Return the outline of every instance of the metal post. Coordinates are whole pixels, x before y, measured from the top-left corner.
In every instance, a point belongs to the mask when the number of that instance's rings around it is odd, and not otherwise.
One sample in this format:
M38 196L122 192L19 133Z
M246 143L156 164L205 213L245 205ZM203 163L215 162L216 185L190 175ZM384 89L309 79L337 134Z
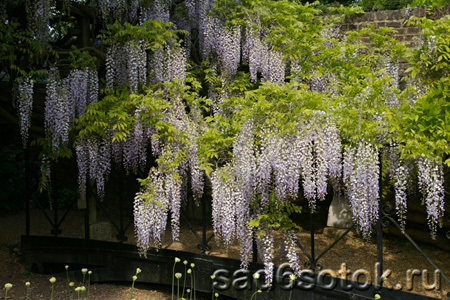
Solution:
M51 232L56 238L61 232L61 230L59 230L58 219L58 204L57 200L55 196L55 191L57 191L57 177L58 179L57 172L56 163L52 163L52 175L53 179L51 182L51 191L52 199L50 199L53 203L52 207L53 209L53 228Z
M377 278L377 284L376 291L378 294L381 290L383 284L382 280L383 266L383 248L382 215L382 207L381 203L382 197L382 151L380 148L379 153L379 206L377 226Z
M314 226L314 219L313 214L314 216L315 211L311 211L310 216L310 221L311 239L311 268L314 273L316 269L315 256L315 245Z
M29 156L29 152L28 145L25 150L25 204L26 214L25 218L26 218L25 222L26 228L26 236L30 236L30 184L30 175Z
M85 203L86 204L84 218L85 239L88 240L90 239L90 231L89 212L89 200L92 186L90 181L89 180L86 188L86 192Z
M252 249L252 261L253 263L257 263L258 257L258 253L256 240L254 239L253 238Z
M119 186L119 232L117 238L119 241L119 243L122 243L128 239L125 235L124 224L123 204L123 191L125 191L127 186L126 181L127 176L124 176L124 181L122 186L122 181L119 180L120 183Z
M381 214L380 212L379 217L377 224L377 271L376 269L377 275L377 290L380 291L383 283L382 281L383 265L383 238L382 227Z
M207 247L208 249L206 233L207 222L206 218L207 220L206 206L205 193L204 193L201 198L202 210L202 254L205 254Z

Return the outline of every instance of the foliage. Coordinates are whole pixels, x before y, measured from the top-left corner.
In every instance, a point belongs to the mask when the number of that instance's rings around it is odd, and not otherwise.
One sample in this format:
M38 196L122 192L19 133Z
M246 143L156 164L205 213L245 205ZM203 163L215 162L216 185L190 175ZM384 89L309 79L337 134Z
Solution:
M422 18L414 18L409 21L422 29L422 37L418 42L419 46L410 52L410 59L411 67L407 70L410 74L411 80L415 81L420 89L418 98L413 105L404 106L398 125L405 129L401 130L400 141L404 143L404 155L408 157L417 156L422 154L450 166L450 146L449 142L450 132L450 92L449 88L450 76L449 68L450 58L450 40L447 35L450 28L450 20L448 16L441 19L433 20Z
M412 3L413 6L420 6L437 7L441 8L443 7L450 4L450 2L447 0L413 0Z
M366 11L387 10L392 10L404 8L406 7L413 2L415 1L411 0L396 0L392 1L388 0L358 0L357 5L361 6Z

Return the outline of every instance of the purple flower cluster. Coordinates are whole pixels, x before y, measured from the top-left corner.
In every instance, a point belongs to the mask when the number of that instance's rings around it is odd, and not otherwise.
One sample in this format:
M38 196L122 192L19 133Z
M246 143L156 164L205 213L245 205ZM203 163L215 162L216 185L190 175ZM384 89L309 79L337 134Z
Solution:
M274 132L266 132L259 149L255 172L256 190L261 195L261 204L263 208L267 206L269 194L274 186L276 196L279 201L283 201L292 196L296 196L299 189L299 181L301 177L304 194L310 204L310 209L314 209L316 199L323 200L327 192L327 182L329 178L336 186L341 176L341 143L338 130L334 123L321 117L321 113L316 113L316 119L306 123L299 123L298 133L294 135L281 135Z
M17 87L16 108L17 108L20 121L20 130L22 138L23 147L26 148L28 140L28 131L30 126L32 110L33 106L33 88L34 84L33 80L29 77L21 77L16 80Z
M233 144L233 164L235 167L235 171L237 182L243 196L246 200L246 204L249 204L255 193L255 182L256 160L253 145L253 124L251 120L245 123L236 137Z
M161 172L155 169L152 169L149 176L150 178L150 183L143 192L136 194L134 205L134 223L137 240L137 245L139 248L140 254L146 255L147 250L153 245L160 247L162 243L163 236L166 230L167 218L170 206L169 199L166 190L166 176Z
M186 75L186 56L185 52L183 48L178 46L169 46L166 51L167 53L167 64L165 68L166 70L165 80L170 81L174 79L178 79L184 82Z
M358 230L362 233L364 237L369 237L372 227L376 222L378 218L379 196L379 172L378 149L365 141L360 141L357 146L348 145L344 148L343 169L343 177L354 220L357 226Z
M260 72L263 78L271 82L283 84L285 81L285 62L281 53L273 49L271 49L269 43L264 41L261 32L254 32L248 27L245 32L245 40L243 43L243 60L246 61L248 60L250 75L253 82L256 82L258 72ZM251 28L251 22L247 25Z
M125 13L127 10L128 5L126 0L98 0L99 13L106 22L113 22L116 20L120 20L124 17ZM131 7L136 9L135 6L135 2ZM132 12L132 15L136 14L136 12Z
M274 237L272 228L268 227L261 235L257 237L256 242L257 240L257 246L258 252L264 264L265 282L266 284L271 285L273 281L273 277L274 265L273 261L274 255Z
M408 177L407 168L401 163L395 170L394 178L395 198L395 203L398 219L401 227L404 232L405 226L407 207L407 191Z
M141 19L143 19L143 21L153 19L159 20L165 22L165 23L170 22L170 6L172 1L170 0L153 0L151 5L142 8L142 14Z
M114 142L113 145L115 160L118 164L121 161L127 173L133 172L131 173L137 174L138 170L144 170L147 160L147 149L149 141L154 133L157 131L152 127L145 126L141 120L142 108L137 108L135 112L135 123L133 128L127 136L125 141Z
M237 186L234 169L231 165L226 165L226 166L218 169L211 174L212 192L212 221L215 235L220 239L223 239L225 245L229 245L236 237L237 229L237 208L241 209L246 206L240 207L238 205L245 202L244 198Z
M86 106L92 103L96 103L98 100L98 78L97 71L90 68L86 68L83 70L75 69L71 70L67 78L63 79L63 84L68 103L68 114L71 121L81 116L85 112Z
M435 239L438 226L442 227L442 222L444 215L445 208L444 207L444 182L443 165L433 161L424 157L417 160L419 179L419 187L424 199L428 216L428 223L431 233L432 238Z
M86 184L88 176L95 181L98 195L102 199L104 198L105 184L111 169L111 144L109 139L90 138L79 141L75 147L75 151L77 160L78 172L78 179L79 189L82 194L86 191Z
M283 235L283 244L284 244L287 251L286 256L291 268L294 272L294 273L298 278L301 274L301 269L300 260L296 250L297 246L296 247L296 242L297 238L293 230L289 230L291 231L284 232Z
M147 80L147 44L143 41L131 41L123 45L116 44L109 47L106 54L106 87L109 91L116 85L120 87L124 86L127 81L131 92L132 93L136 93L138 89L139 84L145 84Z
M199 134L198 130L194 122L189 122L187 129L188 138L192 143L189 145L187 162L190 173L191 179L191 188L193 195L194 199L198 204L203 194L204 186L204 171L201 170L198 161L198 146L197 141Z
M53 69L49 73L46 91L45 112L44 111L45 119L44 123L45 127L46 137L52 141L52 147L55 151L62 145L67 144L69 140L69 128L71 120L69 113L69 103L62 83L59 77L58 71Z

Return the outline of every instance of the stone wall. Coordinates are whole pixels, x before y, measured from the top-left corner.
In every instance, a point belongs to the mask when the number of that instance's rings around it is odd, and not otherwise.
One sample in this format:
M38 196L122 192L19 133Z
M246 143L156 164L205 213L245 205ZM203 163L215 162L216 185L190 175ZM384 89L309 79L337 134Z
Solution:
M405 42L413 42L414 37L418 36L420 31L418 27L408 26L406 23L410 16L424 17L426 14L426 9L423 7L416 7L418 8L383 11L368 12L363 15L354 16L350 18L345 26L344 30L354 30L358 31L365 27L372 25L376 28L385 27L389 27L393 28L398 32L394 35L397 40Z

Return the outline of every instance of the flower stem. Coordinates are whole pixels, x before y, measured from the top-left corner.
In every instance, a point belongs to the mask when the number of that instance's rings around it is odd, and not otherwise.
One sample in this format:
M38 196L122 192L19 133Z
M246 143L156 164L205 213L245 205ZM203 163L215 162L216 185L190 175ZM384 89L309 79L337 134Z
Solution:
M187 270L187 265L185 264L184 280L182 295L182 298L184 298L184 295L186 283L186 276L187 278L186 274L187 272L186 268Z
M89 299L90 287L90 273L88 273L88 281L87 294L87 298L85 299Z
M251 300L254 298L255 298L255 300L256 300L256 296L259 292L258 290L256 291L255 291L250 299Z
M173 266L172 279L172 300L174 299L174 284L175 276L174 278L175 272L175 266L177 262L176 263L176 259Z
M132 282L132 285L130 295L130 300L134 299L133 298L133 293L135 281L134 279Z
M196 294L195 279L195 272L193 268L192 270L193 286L194 300L196 300Z

